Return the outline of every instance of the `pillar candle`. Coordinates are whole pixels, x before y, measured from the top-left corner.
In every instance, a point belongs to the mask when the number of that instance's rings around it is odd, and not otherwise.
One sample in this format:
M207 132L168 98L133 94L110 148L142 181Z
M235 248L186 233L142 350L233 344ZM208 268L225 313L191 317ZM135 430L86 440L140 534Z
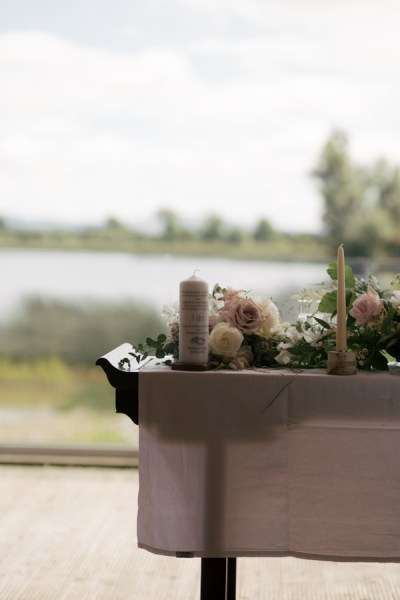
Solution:
M180 283L179 304L179 361L183 363L192 364L208 363L209 320L208 284L195 275L185 280Z
M336 351L346 351L347 349L346 320L347 322L346 305L345 274L344 250L341 244L338 249L337 260L337 320L336 343Z

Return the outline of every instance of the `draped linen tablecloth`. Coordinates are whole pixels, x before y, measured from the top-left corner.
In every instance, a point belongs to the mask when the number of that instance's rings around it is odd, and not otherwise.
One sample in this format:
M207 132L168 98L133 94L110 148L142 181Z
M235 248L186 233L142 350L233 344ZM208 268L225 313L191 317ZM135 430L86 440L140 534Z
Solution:
M257 370L239 371L179 372L160 367L146 369L139 373L139 480L138 545L152 552L167 555L209 557L250 556L301 556L320 559L389 561L400 559L400 378L386 373L358 373L354 376L330 376L321 371Z

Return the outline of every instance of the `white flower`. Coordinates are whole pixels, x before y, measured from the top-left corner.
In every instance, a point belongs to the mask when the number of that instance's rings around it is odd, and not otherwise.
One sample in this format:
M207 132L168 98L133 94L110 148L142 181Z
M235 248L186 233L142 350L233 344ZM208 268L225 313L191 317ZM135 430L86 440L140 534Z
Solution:
M321 333L319 330L316 331L311 328L304 331L302 336L306 342L310 343L310 345L315 346L317 343L320 337Z
M394 292L393 290L390 300L392 307L396 308L400 308L400 290L395 290Z
M231 326L225 322L220 322L215 326L211 332L209 340L209 348L212 353L218 356L222 356L225 358L231 358L235 356L240 347L243 340L243 334L236 328Z
M267 339L273 336L274 334L279 332L281 324L279 311L277 307L270 299L266 298L262 298L261 300L258 300L258 304L265 316L265 317L258 330L260 334Z
M179 318L179 306L177 302L174 303L170 305L164 305L163 307L162 314L170 319L175 320Z
M287 328L286 333L288 339L293 343L297 342L298 341L303 338L303 333L298 330L296 326L292 325Z
M285 365L289 363L290 363L291 359L292 358L290 353L287 350L283 349L276 357L275 355L275 360L280 364Z

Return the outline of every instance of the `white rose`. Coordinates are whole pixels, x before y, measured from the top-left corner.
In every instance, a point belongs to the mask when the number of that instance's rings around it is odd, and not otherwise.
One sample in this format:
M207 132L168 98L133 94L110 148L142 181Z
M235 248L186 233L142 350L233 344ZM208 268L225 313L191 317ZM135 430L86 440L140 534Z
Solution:
M216 325L210 333L209 342L209 348L212 353L218 356L222 356L225 358L231 358L235 356L240 347L243 340L243 334L236 328L231 326L225 322L221 322Z
M392 292L392 295L390 300L391 304L394 308L400 308L400 290L396 290Z

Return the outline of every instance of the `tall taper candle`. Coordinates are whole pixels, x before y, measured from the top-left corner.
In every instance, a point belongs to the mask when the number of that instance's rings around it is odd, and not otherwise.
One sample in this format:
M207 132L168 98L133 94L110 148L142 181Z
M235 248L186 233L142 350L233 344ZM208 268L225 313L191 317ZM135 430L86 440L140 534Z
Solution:
M195 275L180 283L179 306L179 362L189 364L204 364L208 362L209 322L208 284Z
M336 343L336 351L347 351L347 346L346 321L347 321L346 308L345 272L344 250L342 244L338 247L337 262L337 320Z

